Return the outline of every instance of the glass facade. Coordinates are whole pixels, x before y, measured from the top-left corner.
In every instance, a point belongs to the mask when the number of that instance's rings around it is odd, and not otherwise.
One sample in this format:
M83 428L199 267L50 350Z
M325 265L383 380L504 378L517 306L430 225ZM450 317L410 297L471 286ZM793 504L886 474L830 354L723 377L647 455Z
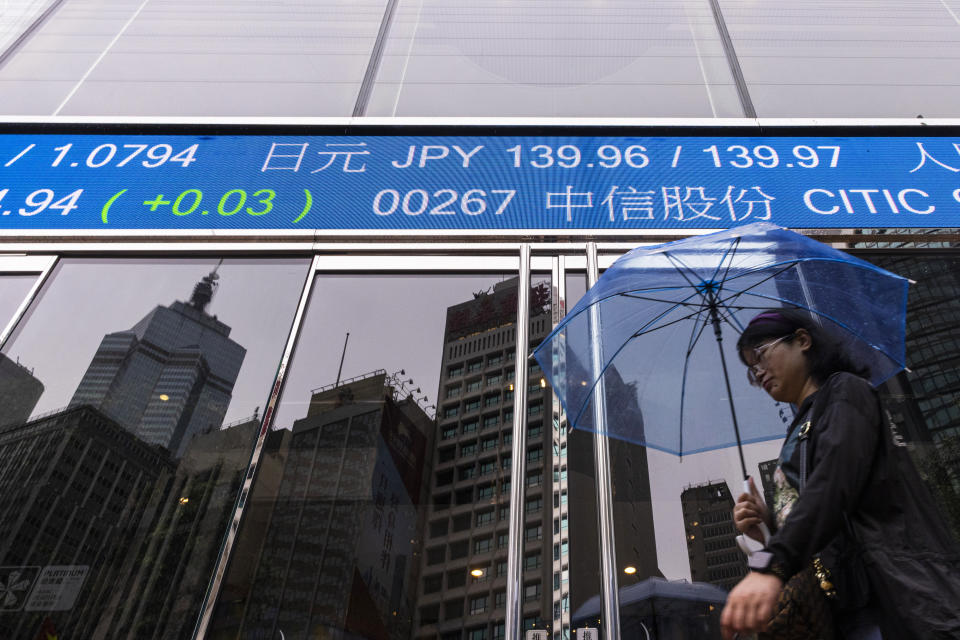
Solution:
M567 419L535 361L526 360L526 382L517 375L518 261L502 252L485 256L356 256L297 258L60 258L2 349L0 472L4 578L13 600L0 619L8 637L31 637L39 628L103 639L154 632L173 637L252 638L346 633L362 638L503 637L511 597L517 599L519 625L566 638L579 626L604 626L595 606L601 591L596 466L591 434L568 428ZM620 621L687 638L717 637L718 603L745 571L733 538L730 507L739 487L736 452L724 450L682 458L613 440L610 447L615 564L620 589L652 579L710 584L716 594L674 616L653 617L622 601ZM857 255L914 279L908 319L908 370L886 385L885 394L949 523L960 532L960 494L957 483L957 344L950 306L957 295L955 255L941 246L933 249L855 249ZM528 287L528 350L538 343L586 290L584 253L539 245ZM749 444L746 464L763 480L779 443ZM18 306L38 276L15 273L4 280ZM525 403L517 414L518 383L525 385ZM510 560L517 562L520 580L510 583ZM514 431L519 424L525 434L521 450ZM601 269L619 254L603 254Z
M718 638L719 604L745 571L729 512L741 478L736 451L722 450L682 458L612 440L607 463L598 463L592 434L574 429L530 353L587 290L587 242L601 242L599 272L630 247L622 238L585 229L562 236L499 232L263 235L72 233L53 239L0 232L0 411L0 637L276 639L455 640L574 638L577 627L605 627L597 477L607 464L612 485L611 554L618 588L665 580L679 590L696 581L700 600L666 603L659 616L623 599L619 611L624 635L644 629L651 637ZM959 113L960 3L671 1L393 0L232 3L97 2L8 0L0 16L0 117L219 118L424 118L420 123L479 118L670 118L670 123L755 123L758 118L935 118ZM950 526L960 535L960 285L956 230L849 229L829 231L827 240L915 281L910 291L906 370L884 386L885 398ZM779 442L748 445L747 468L768 484ZM38 255L51 256L48 267L7 268ZM660 241L655 229L639 241Z

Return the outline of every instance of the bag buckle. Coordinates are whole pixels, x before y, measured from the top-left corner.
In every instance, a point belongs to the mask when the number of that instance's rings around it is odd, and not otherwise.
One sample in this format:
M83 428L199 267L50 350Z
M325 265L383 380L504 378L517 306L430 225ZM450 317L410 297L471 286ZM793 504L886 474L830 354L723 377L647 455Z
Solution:
M806 439L809 435L809 431L813 423L809 420L802 424L798 432L798 439Z

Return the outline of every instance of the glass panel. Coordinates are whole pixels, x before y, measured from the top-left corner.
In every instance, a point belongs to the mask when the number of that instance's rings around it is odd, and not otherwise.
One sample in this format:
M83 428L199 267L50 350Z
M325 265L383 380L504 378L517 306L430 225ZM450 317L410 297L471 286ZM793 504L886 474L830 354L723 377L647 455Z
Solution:
M743 115L709 4L706 0L657 0L641 3L601 3L572 0L557 3L503 2L484 0L457 4L456 9L443 0L416 0L398 4L367 116L507 116L734 117Z
M562 552L564 542L570 542L566 554L561 553L561 562L554 562L551 584L554 592L553 603L554 627L560 622L563 640L573 637L570 626L575 613L580 613L586 601L600 597L600 567L593 434L569 427L568 417L564 411L555 429L553 450L553 476L561 491L554 491L553 501L552 544ZM565 310L571 310L587 290L586 273L569 273L565 274ZM577 618L573 628L583 627L598 628L600 615L585 617ZM566 502L560 500L566 488Z
M14 275L0 274L0 331L7 325L24 300L37 279L38 275Z
M613 438L609 439L610 453L616 566L621 605L621 633L645 638L644 627L651 637L719 638L719 606L710 602L697 602L701 595L664 602L658 614L644 601L631 600L629 586L647 581L663 579L679 582L677 590L692 582L708 582L728 591L747 570L735 542L732 527L732 503L743 484L736 450L712 451L682 458ZM593 433L575 428L568 433L569 501L570 576L561 573L561 581L570 577L569 601L559 600L560 612L569 605L572 627L602 627L600 593L596 493L594 478ZM757 476L763 462L777 457L779 442L748 445L745 449L746 464ZM567 309L572 310L586 289L586 275L569 275L567 279ZM564 553L563 519L554 527L559 529L559 553ZM577 572L584 574L586 587L577 578ZM729 419L726 413L718 415L718 419ZM625 373L622 383L630 380Z
M260 422L258 412L267 400L309 266L306 260L177 260L62 260L6 347L2 356L21 365L0 378L0 402L6 425L0 431L0 581L10 586L0 622L5 638L52 636L109 639L126 636L190 637L237 498Z
M243 4L198 0L159 11L140 2L111 5L66 3L50 16L0 69L0 94L5 95L0 112L8 114L52 114L69 115L170 116L348 116L352 113L384 13L386 0L324 0L292 3L279 0ZM3 0L6 6L16 6L24 0Z
M510 457L511 402L485 406L482 400L511 384L503 380L486 382L514 368L517 279L496 275L318 275L278 411L211 626L213 637L284 637L433 638L493 637L506 612L497 594L506 590L510 470L501 464Z
M756 110L760 117L953 117L960 108L960 87L956 82L955 62L960 53L960 41L955 36L959 24L956 0L951 11L945 2L913 3L892 3L876 0L855 3L839 2L825 4L812 0L745 3L738 0L719 0Z
M915 459L955 537L960 541L960 329L956 321L960 308L960 257L954 254L926 255L906 252L875 254L857 252L857 256L917 282L910 285L908 300L906 351L909 370L902 372L883 386L885 404L900 427L903 437L914 444Z

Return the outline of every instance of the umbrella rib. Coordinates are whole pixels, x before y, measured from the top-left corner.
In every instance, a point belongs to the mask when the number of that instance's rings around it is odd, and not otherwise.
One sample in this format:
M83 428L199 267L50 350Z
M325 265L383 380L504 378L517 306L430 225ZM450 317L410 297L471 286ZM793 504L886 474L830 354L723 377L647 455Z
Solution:
M689 278L684 270L688 271L695 274L695 272L678 258L669 252L664 250L663 254L673 265L675 270L686 280L691 287L699 292L695 283Z
M638 300L657 302L667 304L677 304L683 306L695 306L700 307L703 305L698 302L687 302L685 301L681 302L673 300L667 300L644 296L638 296L631 293L621 293L620 296Z
M679 441L678 454L682 459L683 451L683 423L685 403L686 384L689 367L690 356L694 347L697 343L702 335L707 325L705 318L702 327L697 332L697 325L701 319L697 318L693 325L684 363L682 376L679 421ZM701 303L701 311L697 315L699 316L705 307Z
M722 266L725 259L729 254L729 260L724 271L723 277L719 281L719 285L717 293L717 298L719 298L719 294L723 291L729 277L729 273L740 242L740 238L736 238L732 246L722 258L714 274L714 281Z
M728 320L726 322L740 334L744 329L741 324L732 311L732 307L726 303L731 300L734 300L745 294L755 288L785 272L798 262L794 261L787 264L781 269L773 273L745 289L736 292L732 295L723 299L717 298L718 304L723 307L729 310L729 316L736 321L736 325ZM728 279L725 273L725 277L721 284L720 288L724 289L729 281L734 280L737 276ZM741 310L753 307L736 307ZM790 302L786 300L778 300L781 302ZM754 273L758 270L753 270Z
M724 261L726 261L729 254L729 257L723 278L721 280L721 286L726 280L741 239L739 237L734 239L730 246L721 258L715 271L713 277L714 280L723 266Z
M800 261L795 261L788 263L783 263L783 268L771 273L757 282L742 290L741 293L757 287L774 278L780 275L796 265ZM724 284L742 277L760 272L763 269L754 269L748 273L736 275L728 278L724 281Z
M702 305L700 310L670 321L664 324L658 325L652 328L645 328L640 330L631 336L630 338L641 337L639 336L647 335L657 330L663 329L676 324L683 322L700 315L702 312Z
M559 333L565 326L569 324L592 306L615 297L624 295L627 293L649 291L681 291L688 288L684 286L672 287L661 287L633 289L628 292L614 292L599 298L595 300L581 309L568 313L562 320L550 333L533 352L535 354L549 343L555 334ZM674 301L662 301L668 304L674 304Z
M622 350L635 338L645 334L642 329L626 339L616 350L607 361L601 370L594 379L585 399L571 424L577 424L581 416L585 410L589 402L589 398L592 396L599 381ZM664 311L645 325L648 326L675 310L680 304L674 302L674 306ZM672 322L667 325L661 325L660 329L674 323ZM691 294L691 297L696 294Z

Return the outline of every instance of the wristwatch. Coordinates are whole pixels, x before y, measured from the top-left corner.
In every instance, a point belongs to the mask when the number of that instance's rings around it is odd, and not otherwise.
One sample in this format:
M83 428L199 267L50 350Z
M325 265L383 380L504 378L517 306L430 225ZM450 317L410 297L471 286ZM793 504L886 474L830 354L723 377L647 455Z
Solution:
M756 551L748 557L748 568L759 573L775 575L785 583L787 582L788 578L786 566L777 560L772 552L760 550L762 551Z

